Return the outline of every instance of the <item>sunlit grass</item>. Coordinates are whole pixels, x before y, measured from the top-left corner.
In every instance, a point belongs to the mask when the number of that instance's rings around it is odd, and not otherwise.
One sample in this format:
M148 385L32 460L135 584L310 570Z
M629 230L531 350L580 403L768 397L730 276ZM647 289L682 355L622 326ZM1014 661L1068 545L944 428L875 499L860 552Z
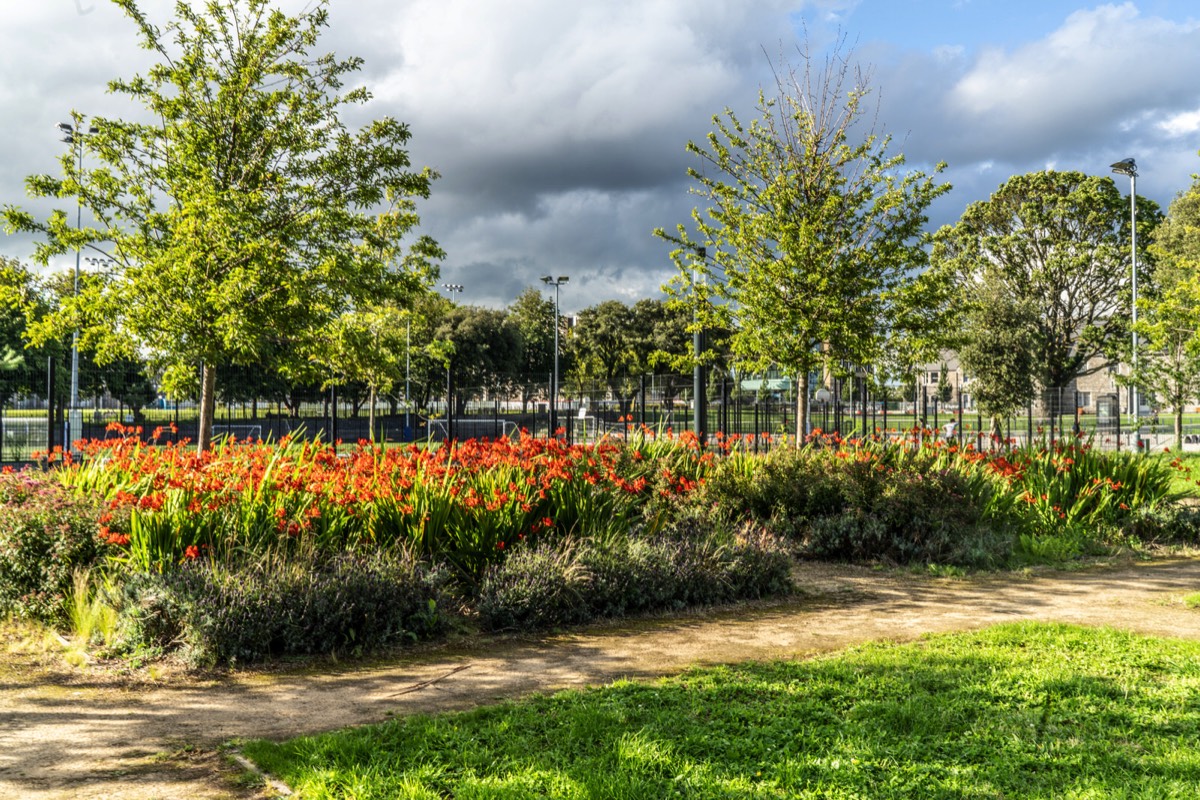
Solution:
M279 743L247 742L245 752L307 798L670 798L1059 798L1195 798L1200 776L1200 642L1140 637L1115 631L1027 623L996 627L980 633L940 636L910 645L868 645L831 658L698 670L653 683L620 682L606 688L568 692L454 714L402 718L389 723Z

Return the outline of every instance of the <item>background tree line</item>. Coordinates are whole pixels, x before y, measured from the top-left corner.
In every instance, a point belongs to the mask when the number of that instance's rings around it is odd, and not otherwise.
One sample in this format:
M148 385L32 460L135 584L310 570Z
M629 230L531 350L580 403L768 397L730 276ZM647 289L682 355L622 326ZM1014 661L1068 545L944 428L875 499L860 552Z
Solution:
M433 292L444 252L419 230L416 203L429 195L438 174L409 163L407 125L386 117L350 128L341 113L371 99L367 87L353 86L362 61L318 50L328 17L326 0L289 15L266 0L222 0L175 4L173 16L157 22L134 0L115 0L158 63L142 75L114 78L108 87L140 109L142 121L73 117L58 174L28 177L30 195L70 202L44 220L11 203L2 212L8 230L37 236L35 263L87 251L99 265L70 290L6 262L0 376L16 394L37 392L42 357L63 350L74 335L99 368L149 364L126 386L115 375L87 388L125 394L132 407L153 381L173 397L199 397L201 448L207 447L216 400L274 401L289 408L333 385L373 410L378 397L395 405L402 374L408 376L417 407L438 396L446 371L457 386L537 397L552 368L553 315L547 299L527 293L504 311L455 306ZM761 92L750 123L729 109L713 117L713 132L686 147L698 160L689 173L701 203L688 223L654 232L670 245L677 274L668 286L671 302L601 303L579 313L577 326L564 335L562 382L600 381L627 410L638 376L652 371L678 376L680 392L693 365L688 333L723 330L704 359L745 373L777 368L797 386L796 439L809 431L808 401L816 382L867 371L877 385L900 381L948 347L959 349L979 405L996 416L1095 368L1099 357L1129 363L1131 217L1112 177L1049 171L1014 177L937 234L927 230L929 205L952 188L936 178L945 165L910 170L879 123L871 73L838 43L821 59L801 48L794 63L775 63L776 85ZM1137 203L1142 351L1134 381L1178 409L1197 389L1196 186L1163 214L1147 199ZM75 209L86 209L89 225L72 225Z

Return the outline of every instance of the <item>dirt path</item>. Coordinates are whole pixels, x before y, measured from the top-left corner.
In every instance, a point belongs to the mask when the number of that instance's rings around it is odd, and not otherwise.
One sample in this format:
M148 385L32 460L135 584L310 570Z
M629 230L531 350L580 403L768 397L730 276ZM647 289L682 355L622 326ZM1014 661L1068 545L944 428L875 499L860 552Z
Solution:
M234 737L277 738L384 720L391 714L456 709L539 691L607 682L619 677L652 677L676 672L690 665L746 660L803 657L874 639L907 640L929 632L975 629L1001 621L1040 620L1114 626L1154 635L1200 638L1200 611L1184 608L1181 596L1200 590L1200 559L1175 559L1107 568L948 580L875 572L865 568L805 566L797 576L807 595L754 609L640 622L533 640L497 640L470 647L445 648L387 664L305 674L241 674L201 683L180 675L158 684L120 682L98 671L56 669L19 654L0 657L0 799L45 800L52 798L244 798L266 796L255 789L239 789L217 746Z

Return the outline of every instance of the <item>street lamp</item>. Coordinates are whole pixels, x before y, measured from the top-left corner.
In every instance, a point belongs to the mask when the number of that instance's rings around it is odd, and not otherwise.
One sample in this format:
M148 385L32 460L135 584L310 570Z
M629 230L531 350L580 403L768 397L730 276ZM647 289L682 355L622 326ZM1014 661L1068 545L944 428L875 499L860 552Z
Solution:
M559 383L559 301L560 287L569 282L569 276L558 276L556 279L548 275L540 279L547 285L555 288L554 339L554 367L550 403L550 435L554 436L557 430L557 402Z
M81 431L72 431L72 418L77 415L79 382L78 368L79 364L78 341L78 328L72 332L72 351L70 385L70 399L64 435L64 446L70 448L72 435ZM87 135L99 133L99 128L90 125L85 131L71 124L59 122L56 126L62 142L72 145L76 148L78 171L82 173L83 138ZM73 294L78 297L81 256L81 248L77 247L73 283ZM82 202L81 197L77 195L77 230L81 229L81 220Z
M411 438L411 430L410 411L411 407L410 392L411 348L411 314L406 316L406 349L405 396L404 394L405 406L404 436L406 442Z
M452 357L447 362L447 408L446 431L447 442L454 439L452 400L451 371ZM455 293L462 294L464 286L460 284L449 283L445 283L441 285L450 295Z
M699 324L699 298L695 296L698 279L698 269L693 265L693 292L696 302L693 312L693 354L695 361L693 369L693 431L699 443L704 446L707 424L707 392L705 371L702 361L702 357L705 346L704 333ZM701 263L706 259L706 247L698 247L695 252L696 257Z
M1132 316L1132 393L1133 431L1136 452L1141 451L1140 424L1140 407L1137 382L1138 353L1137 312L1137 260L1136 237L1136 186L1137 168L1134 158L1126 158L1111 165L1112 172L1129 176L1131 181L1131 259L1132 263L1131 278L1132 300L1131 304Z

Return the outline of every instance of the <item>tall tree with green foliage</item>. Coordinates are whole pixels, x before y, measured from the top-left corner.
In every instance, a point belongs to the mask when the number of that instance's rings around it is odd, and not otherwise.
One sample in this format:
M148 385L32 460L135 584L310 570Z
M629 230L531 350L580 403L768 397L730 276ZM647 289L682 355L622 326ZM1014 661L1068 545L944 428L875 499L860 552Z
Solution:
M1138 384L1166 402L1173 415L1176 450L1183 445L1183 416L1185 405L1200 396L1200 176L1193 176L1193 185L1171 203L1165 220L1155 232L1151 251L1155 258L1152 291L1139 296L1139 318L1137 329L1140 338Z
M650 331L641 325L648 320L643 316L635 316L632 308L617 300L609 300L581 310L569 344L576 378L601 381L617 401L622 415L628 412L640 385L641 376L646 373L645 348Z
M458 404L454 415L461 416L465 411L465 401L489 391L493 393L509 385L520 364L521 354L521 337L504 311L471 306L455 305L444 315L434 338L451 345L445 353L448 360L447 366L452 372L455 398Z
M80 247L97 249L110 260L100 279L30 330L35 342L80 329L80 347L95 349L101 359L147 351L171 376L202 369L200 449L210 443L217 366L231 362L254 363L268 346L315 337L339 313L367 301L400 301L429 281L438 246L424 236L411 241L401 257L401 241L417 224L413 198L428 196L432 173L410 169L408 126L386 117L352 131L342 120L343 109L362 105L371 97L365 88L344 89L344 81L360 68L361 60L313 52L328 21L327 0L318 0L294 16L273 8L269 0L209 0L202 4L177 1L172 19L160 28L133 0L114 0L136 27L142 46L160 59L145 75L111 81L109 89L139 105L143 122L75 117L78 134L84 169L72 155L62 157L62 176L32 176L26 186L37 197L77 198L95 221L78 232L64 210L43 221L11 205L3 213L10 229L41 234L35 258L42 263Z
M535 288L526 288L508 308L508 319L517 332L521 342L521 356L515 377L515 387L520 393L523 415L532 400L540 394L548 396L554 364L555 330L555 303Z
M339 316L326 326L324 334L311 355L326 375L325 385L343 386L358 382L367 387L368 422L371 441L375 440L376 398L392 391L396 384L404 380L407 350L410 339L406 334L410 312L390 303L380 303L349 310Z
M759 92L758 116L747 128L730 109L712 119L716 128L702 145L691 141L686 149L701 160L701 167L688 169L707 208L693 212L694 235L681 224L674 235L657 229L656 234L677 246L671 256L679 271L671 286L674 295L696 306L697 325L732 329L730 347L741 366L757 371L775 365L798 377L796 441L802 441L809 428L808 402L810 374L833 363L867 364L878 358L909 293L905 291L927 260L922 245L926 208L950 187L920 172L904 172L904 156L889 154L890 140L872 128L868 100L870 79L839 46L819 69L807 53L801 53L804 68L778 76L775 98Z
M944 228L936 234L932 257L937 267L957 274L961 305L1000 300L1022 310L1018 316L1031 326L1032 358L1026 360L1033 379L1046 392L1051 413L1058 392L1074 379L1104 368L1106 361L1099 356L1114 356L1128 336L1130 313L1130 204L1110 177L1089 176L1079 172L1042 171L1011 177L988 200L970 204L957 224ZM1162 215L1154 201L1138 198L1138 243L1146 242ZM1150 259L1139 253L1139 283L1148 279ZM967 337L978 340L988 332L966 330ZM992 318L984 312L967 318L985 322Z
M1031 301L1011 298L1000 287L986 286L980 288L966 308L963 327L965 331L959 346L959 357L969 382L969 391L975 403L991 420L993 433L999 433L1002 418L1011 416L1030 402L1036 394L1037 357L1035 332L1039 311Z

